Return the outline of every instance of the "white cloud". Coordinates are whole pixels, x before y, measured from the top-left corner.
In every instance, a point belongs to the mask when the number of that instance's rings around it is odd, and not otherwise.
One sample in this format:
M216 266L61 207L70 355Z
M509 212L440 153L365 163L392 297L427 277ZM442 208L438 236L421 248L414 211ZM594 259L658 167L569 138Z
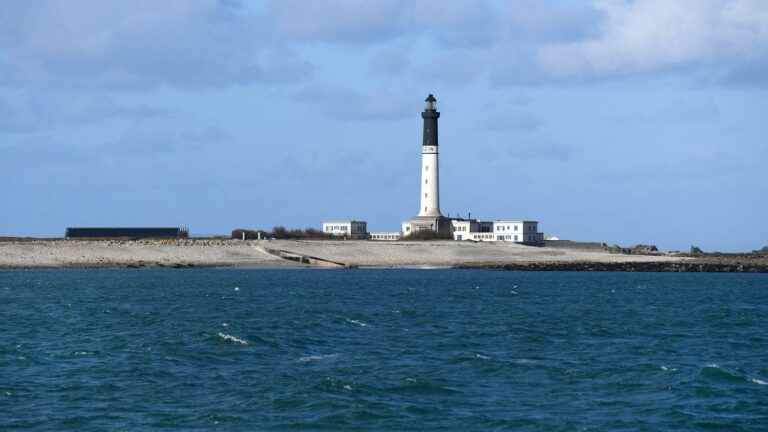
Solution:
M271 40L264 17L233 3L214 0L147 0L121 1L81 0L77 1L42 0L34 3L14 2L4 6L0 32L0 52L4 52L5 61L0 66L0 81L8 85L27 84L74 87L147 88L163 85L186 88L193 87L214 87L262 81L273 82L301 80L311 72L311 67L290 50Z
M746 57L763 53L768 47L768 2L755 0L638 0L634 1L616 0L598 0L594 3L603 16L598 35L588 39L542 46L538 52L537 59L543 70L555 76L628 74L640 73L701 64L716 64L720 62L737 62Z
M317 69L302 57L318 42L333 45L347 56L364 55L363 49L376 45L378 54L371 62L377 77L402 75L407 68L422 78L424 69L433 72L426 77L452 83L490 79L493 84L526 84L576 78L589 79L699 67L714 68L724 81L764 82L760 78L768 63L768 0L597 0L582 3L551 0L474 1L444 1L437 7L430 3L401 0L364 1L360 0L276 0L259 7L231 0L39 0L6 3L0 16L0 86L13 87L101 88L146 90L164 85L179 88L210 88L253 83L306 83ZM410 47L406 55L398 55L401 47Z
M493 44L498 26L497 10L489 0L477 0L469 1L445 0L439 3L402 0L380 0L376 1L354 0L280 0L269 2L269 14L279 35L293 40L360 45L384 43L397 38L413 39L427 35L445 46L475 46Z

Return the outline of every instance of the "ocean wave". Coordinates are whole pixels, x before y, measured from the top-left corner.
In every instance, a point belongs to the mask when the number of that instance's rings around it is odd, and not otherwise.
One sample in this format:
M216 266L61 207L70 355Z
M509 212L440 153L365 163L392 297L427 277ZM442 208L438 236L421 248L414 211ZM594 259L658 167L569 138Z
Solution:
M368 326L368 324L358 320L348 319L346 319L347 322L358 325L362 327L364 327Z
M752 378L749 380L753 383L760 385L768 385L768 382L756 378Z
M334 354L318 355L313 355L303 356L298 359L299 362L309 362L318 361L326 359L336 358L339 354L335 353Z
M247 341L231 335L220 332L219 331L218 336L221 338L226 341L235 343L243 345L248 345Z
M743 383L748 381L747 377L737 372L725 369L714 363L710 363L703 367L700 372L700 376L709 380L714 381L737 383Z

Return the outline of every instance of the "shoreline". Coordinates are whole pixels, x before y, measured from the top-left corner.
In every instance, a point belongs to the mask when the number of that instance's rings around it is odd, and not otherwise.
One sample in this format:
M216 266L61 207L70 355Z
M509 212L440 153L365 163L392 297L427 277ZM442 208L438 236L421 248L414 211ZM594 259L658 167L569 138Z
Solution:
M744 273L763 274L768 273L768 264L736 264L701 262L675 263L655 262L633 263L582 262L562 263L530 262L528 263L502 264L462 264L442 266L412 264L398 265L378 265L335 267L308 265L268 265L211 263L179 265L133 264L110 264L15 266L1 265L0 271L21 270L88 270L111 269L167 269L180 270L217 268L222 269L285 270L442 270L448 269L471 270L487 270L529 272L623 272L646 273Z
M768 263L725 263L711 262L704 260L700 261L694 260L686 262L643 262L633 263L617 262L613 263L605 262L539 263L521 263L497 265L493 264L485 265L461 265L456 268L469 269L489 269L511 271L546 271L569 272L627 272L648 273L652 272L663 273L768 273Z
M273 240L185 239L181 240L45 240L0 242L0 269L175 268L331 268L420 269L439 268L486 269L520 271L595 271L628 272L729 272L768 273L768 256L724 256L686 257L667 254L618 254L592 249L542 247L503 243L481 243L444 241L398 242L307 240Z

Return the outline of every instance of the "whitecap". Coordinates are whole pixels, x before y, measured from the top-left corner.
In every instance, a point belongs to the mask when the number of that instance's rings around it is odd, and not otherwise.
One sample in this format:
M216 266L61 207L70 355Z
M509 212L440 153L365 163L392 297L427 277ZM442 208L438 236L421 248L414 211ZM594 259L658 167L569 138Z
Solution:
M477 353L475 355L476 358L486 360L491 359L491 357L487 356Z
M752 378L750 381L753 383L760 385L768 385L768 382L756 378Z
M238 291L241 289L238 287L234 287L234 291Z
M311 355L300 357L298 361L300 362L304 362L319 361L324 359L328 359L337 357L339 355L334 353L335 354L317 355Z
M362 327L366 327L368 324L358 320L346 319L347 322L358 325Z
M248 345L248 342L244 340L231 335L220 332L217 335L226 341L228 341L244 345Z
M346 390L351 391L352 389L353 388L349 385L345 385L342 387Z
M517 295L518 295L518 292L514 290L510 290L510 294Z

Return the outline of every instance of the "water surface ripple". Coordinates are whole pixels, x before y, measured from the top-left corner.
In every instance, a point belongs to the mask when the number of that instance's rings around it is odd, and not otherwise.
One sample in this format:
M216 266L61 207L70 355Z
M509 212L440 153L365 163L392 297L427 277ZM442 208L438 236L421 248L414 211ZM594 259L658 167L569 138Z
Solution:
M573 273L466 270L411 270L105 269L97 270L0 270L0 430L518 430L522 431L685 430L768 431L768 275L734 274Z

